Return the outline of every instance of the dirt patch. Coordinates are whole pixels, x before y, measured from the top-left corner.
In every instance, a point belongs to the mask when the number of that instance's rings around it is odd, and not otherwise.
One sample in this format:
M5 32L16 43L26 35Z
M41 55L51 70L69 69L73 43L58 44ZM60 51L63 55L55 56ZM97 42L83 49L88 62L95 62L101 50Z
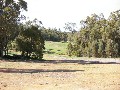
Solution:
M41 62L36 63L24 62L2 62L1 60L0 65L0 90L120 90L120 64L88 64L72 63L74 62L68 63L51 63L47 62L39 63Z

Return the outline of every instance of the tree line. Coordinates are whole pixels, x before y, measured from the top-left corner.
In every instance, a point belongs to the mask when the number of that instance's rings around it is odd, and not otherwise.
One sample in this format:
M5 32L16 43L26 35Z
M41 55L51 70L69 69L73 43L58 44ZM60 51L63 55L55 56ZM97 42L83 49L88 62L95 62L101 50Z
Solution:
M59 29L54 28L52 29L53 28L48 28L48 29L43 27L41 30L42 35L44 39L44 40L49 41L53 41L58 42L62 41L66 42L67 40L68 35L67 32L64 32Z
M94 14L93 13L90 17L89 15L85 20L80 21L81 27L80 31L73 34L73 40L69 42L68 47L68 52L67 52L69 56L74 55L80 57L120 57L120 10L114 12L112 12L109 17L108 19L105 19L103 14L98 15Z
M24 58L29 57L33 59L42 59L43 55L45 40L48 41L69 41L67 54L70 56L74 55L80 57L120 57L120 10L111 13L108 19L105 19L103 14L98 15L94 14L93 13L90 17L89 15L85 20L80 21L81 27L79 31L76 31L76 23L66 23L64 28L70 32L64 32L59 29L53 28L46 28L41 26L42 22L36 19L32 21L26 21L25 23L21 23L22 18L23 19L25 20L25 16L20 14L22 10L27 11L27 4L28 3L23 0L17 0L19 1L13 0L0 0L0 57L2 57L8 55L8 51L12 46L13 41L15 44L15 48L16 50L21 52L21 57Z

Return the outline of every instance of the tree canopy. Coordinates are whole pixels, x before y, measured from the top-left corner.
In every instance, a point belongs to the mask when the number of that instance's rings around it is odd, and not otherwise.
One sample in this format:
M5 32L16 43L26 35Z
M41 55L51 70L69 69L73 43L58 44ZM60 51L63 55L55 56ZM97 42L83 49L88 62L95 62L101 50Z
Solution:
M44 41L69 41L67 49L68 49L68 55L70 56L74 55L80 57L120 57L120 10L111 13L108 19L104 18L104 15L102 14L99 15L93 14L92 15L87 17L85 20L81 20L80 23L81 27L79 31L76 30L76 23L72 23L72 22L65 23L65 27L64 28L68 31L63 31L59 29L54 28L50 28L48 29L44 27L41 27L42 22L35 19L33 21L29 21L25 23L21 23L21 19L25 19L25 16L20 14L23 11L27 11L27 4L28 3L23 0L0 0L0 57L3 57L8 51L11 42L14 41L16 44L16 49L21 52L23 57L30 57L38 59L42 59L43 55L43 50L45 49L44 45Z
M27 10L27 4L26 2L22 0L18 0L18 2L17 2L14 0L0 0L0 57L3 56L3 52L6 51L7 47L7 44L17 36L19 29L19 22L22 16L20 16L21 10Z
M41 30L36 23L34 26L33 22L28 21L30 22L28 23L27 21L25 25L21 26L22 28L20 32L19 33L18 37L16 38L17 50L21 51L22 53L22 57L27 57L35 59L42 59L43 55L43 50L45 49L44 44L44 40L41 34Z
M108 19L105 19L103 14L98 15L94 14L91 14L93 15L87 17L86 20L83 20L79 23L81 24L81 28L79 32L76 32L76 36L74 37L73 35L74 41L69 43L72 43L68 45L69 56L70 55L80 56L87 57L85 56L90 57L119 57L120 55L120 11L118 10L119 11L112 12L109 17Z

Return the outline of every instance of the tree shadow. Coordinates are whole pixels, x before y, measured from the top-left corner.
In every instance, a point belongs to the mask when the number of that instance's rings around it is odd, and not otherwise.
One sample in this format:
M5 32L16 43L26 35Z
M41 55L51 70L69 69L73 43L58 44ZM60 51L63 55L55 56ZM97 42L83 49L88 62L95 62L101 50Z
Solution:
M32 64L32 62L35 63L51 63L55 64L64 63L71 63L84 64L120 64L120 62L115 62L117 61L111 62L112 61L108 62L104 61L105 62L101 61L97 61L96 59L96 61L82 60L47 60L39 61L35 60L37 61L31 61Z
M96 61L98 60L94 61L91 61L87 60L89 61L81 60L80 61L78 64L120 64L120 62L115 62L115 61L113 62L109 61L111 62L101 61Z
M100 61L96 60L95 61L87 60L46 60L40 59L42 60L32 59L21 59L21 56L20 55L17 55L13 56L7 56L2 59L5 59L5 61L14 62L22 62L35 63L51 63L55 64L64 63L72 63L85 64L120 64L120 60L119 62L114 61L110 62L112 61L105 62L107 61L102 61L98 60Z
M55 54L55 52L51 51L44 51L44 53L49 54Z
M51 70L45 69L22 69L8 68L0 68L0 72L5 73L34 73L47 72L73 72L82 71L83 72L85 70L76 70L62 69Z

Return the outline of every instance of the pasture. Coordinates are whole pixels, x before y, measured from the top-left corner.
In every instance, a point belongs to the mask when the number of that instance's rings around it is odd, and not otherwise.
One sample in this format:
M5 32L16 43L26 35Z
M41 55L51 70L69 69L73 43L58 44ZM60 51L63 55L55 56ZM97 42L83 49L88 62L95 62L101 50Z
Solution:
M77 60L56 60L50 61L52 60L48 61L30 62L12 62L0 61L0 90L119 90L120 88L120 65L118 64L104 64L106 63L100 64L99 63L93 64L83 63L83 61Z
M43 58L44 59L46 60L41 61L17 61L1 60L0 61L0 90L120 90L120 58L113 59L105 58L99 58L75 57L68 57L66 54L67 43L57 42L46 42L45 48L46 47Z

